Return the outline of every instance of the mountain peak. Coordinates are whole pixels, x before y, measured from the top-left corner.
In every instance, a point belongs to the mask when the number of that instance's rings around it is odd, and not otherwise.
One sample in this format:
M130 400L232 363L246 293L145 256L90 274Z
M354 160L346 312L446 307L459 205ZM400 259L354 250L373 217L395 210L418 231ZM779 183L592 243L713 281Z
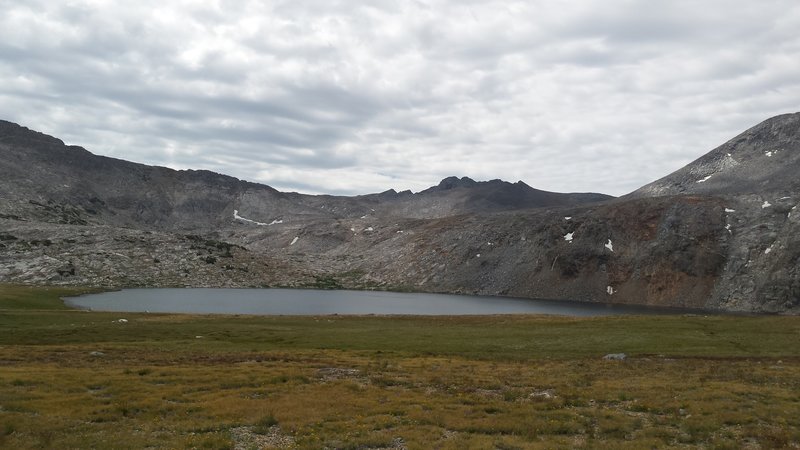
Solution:
M800 179L796 176L800 163L800 113L791 113L776 116L759 123L682 168L629 194L635 197L660 196L682 194L700 194L723 195L776 192L800 189Z
M444 179L436 186L437 190L447 190L460 187L470 187L474 186L478 183L470 178L465 176L459 179L459 178L455 176L451 176Z
M28 128L15 123L3 120L0 120L0 138L4 141L23 141L28 143L29 145L38 142L45 144L56 145L64 145L63 141L59 139L37 131L32 130Z

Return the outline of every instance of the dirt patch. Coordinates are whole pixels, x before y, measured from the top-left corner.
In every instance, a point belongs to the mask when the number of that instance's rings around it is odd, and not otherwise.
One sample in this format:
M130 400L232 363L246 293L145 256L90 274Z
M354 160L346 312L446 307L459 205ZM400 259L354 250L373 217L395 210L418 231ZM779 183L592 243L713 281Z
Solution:
M234 444L234 450L246 450L255 448L260 449L277 449L292 448L296 442L293 437L283 434L279 426L276 425L269 428L265 434L255 433L252 427L237 427L231 429L231 433Z
M326 368L322 368L317 371L317 375L321 380L325 382L343 379L353 379L358 378L361 372L357 369L349 368L344 368L328 367Z

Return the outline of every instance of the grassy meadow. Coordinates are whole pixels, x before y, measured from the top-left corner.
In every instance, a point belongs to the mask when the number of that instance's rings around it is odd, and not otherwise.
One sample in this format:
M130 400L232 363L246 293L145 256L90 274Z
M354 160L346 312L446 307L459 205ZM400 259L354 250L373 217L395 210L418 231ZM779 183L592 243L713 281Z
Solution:
M0 448L264 448L353 449L702 448L799 448L800 436L800 318L685 315L582 318L533 316L427 317L331 316L281 317L168 315L89 312L67 309L59 299L85 290L0 285ZM605 353L627 353L625 361L604 361Z

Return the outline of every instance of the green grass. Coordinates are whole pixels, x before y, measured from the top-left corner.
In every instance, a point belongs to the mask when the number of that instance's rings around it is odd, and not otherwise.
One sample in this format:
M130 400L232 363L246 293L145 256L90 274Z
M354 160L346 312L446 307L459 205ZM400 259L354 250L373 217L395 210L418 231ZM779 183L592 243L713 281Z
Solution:
M80 295L85 293L98 292L100 289L75 287L37 287L21 285L0 284L0 311L7 310L66 310L70 309L61 301L61 297L75 296Z
M309 317L208 316L85 312L66 309L57 298L83 290L0 286L0 448L232 448L234 444L258 445L241 439L271 439L276 426L287 440L274 440L296 448L387 448L401 442L409 448L782 448L800 444L800 319L794 317L664 316L577 318L531 316L433 317L320 316ZM602 355L623 352L631 356L624 362L603 361Z
M623 352L633 355L668 355L686 357L800 357L800 321L792 317L769 316L755 317L711 316L629 316L594 318L579 318L532 316L463 316L441 317L404 316L394 317L350 316L282 317L165 315L161 314L93 313L51 309L32 313L33 309L7 310L0 313L0 328L14 331L0 335L0 345L91 344L153 346L163 349L184 352L198 347L207 352L222 352L292 350L332 350L403 353L409 355L448 355L490 360L569 359ZM130 322L121 325L115 321L124 317Z

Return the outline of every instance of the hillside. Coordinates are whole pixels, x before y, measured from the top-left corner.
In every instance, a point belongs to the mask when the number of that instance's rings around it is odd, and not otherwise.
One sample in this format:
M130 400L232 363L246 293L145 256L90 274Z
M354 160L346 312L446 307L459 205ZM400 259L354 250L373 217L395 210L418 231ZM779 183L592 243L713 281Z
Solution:
M769 119L674 173L617 200L600 194L560 194L536 190L521 182L479 181L452 177L420 193L392 191L355 197L317 196L279 192L269 187L205 171L177 171L98 156L9 122L0 122L0 281L116 286L300 286L396 289L719 309L800 313L800 247L796 209L800 195L797 178L800 135L800 113Z

